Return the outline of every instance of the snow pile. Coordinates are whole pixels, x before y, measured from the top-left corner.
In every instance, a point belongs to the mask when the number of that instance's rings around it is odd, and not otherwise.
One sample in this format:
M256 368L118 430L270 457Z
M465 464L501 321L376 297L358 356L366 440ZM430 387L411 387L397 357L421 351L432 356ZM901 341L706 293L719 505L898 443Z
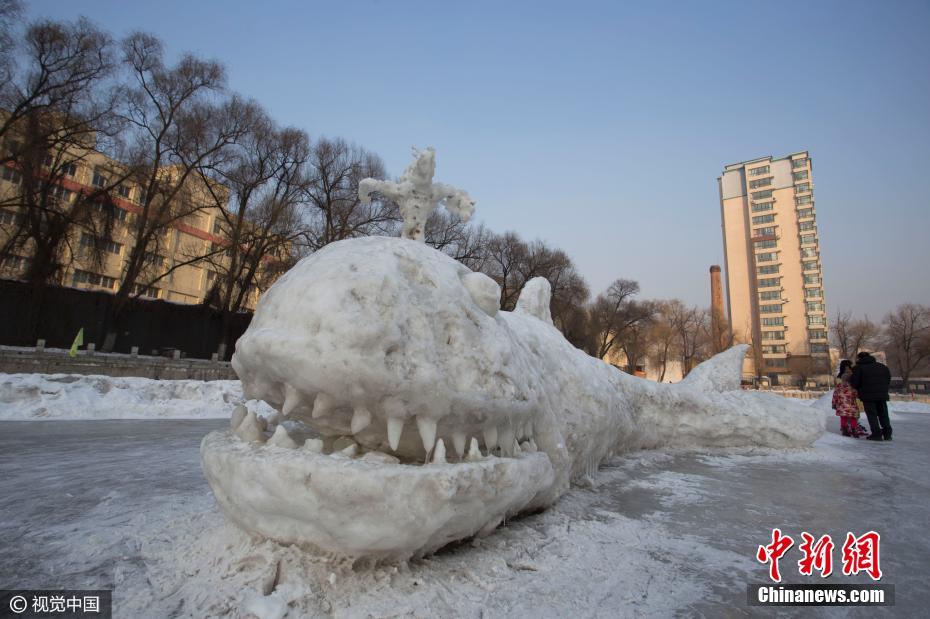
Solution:
M646 447L809 446L823 431L823 416L776 395L734 391L745 347L735 348L694 369L694 378L677 385L660 385L629 376L571 346L548 319L549 285L540 279L529 281L514 312L502 312L492 303L497 284L431 248L411 240L370 237L334 243L300 262L263 296L248 330L239 341L232 364L243 383L245 397L264 400L282 412L284 431L270 441L248 416L234 418L231 431L210 434L202 444L203 469L222 507L242 528L283 542L307 544L340 556L402 559L427 553L450 541L492 530L506 515L553 504L567 489L570 481L589 477L609 455ZM323 438L307 439L306 427Z
M0 420L53 419L183 419L228 417L232 407L244 401L239 381L155 380L144 378L85 375L0 374ZM265 417L275 412L262 402L251 402L249 407Z

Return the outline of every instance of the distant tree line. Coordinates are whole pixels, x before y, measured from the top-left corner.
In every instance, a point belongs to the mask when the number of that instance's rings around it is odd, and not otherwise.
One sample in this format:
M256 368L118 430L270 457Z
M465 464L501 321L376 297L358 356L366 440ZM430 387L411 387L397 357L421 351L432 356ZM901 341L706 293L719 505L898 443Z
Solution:
M892 373L902 379L905 390L910 390L912 377L930 375L930 307L918 304L906 303L899 306L885 316L881 323L875 323L867 317L855 319L849 311L838 311L830 326L832 343L837 349L841 358L855 360L858 352L879 350L884 352Z

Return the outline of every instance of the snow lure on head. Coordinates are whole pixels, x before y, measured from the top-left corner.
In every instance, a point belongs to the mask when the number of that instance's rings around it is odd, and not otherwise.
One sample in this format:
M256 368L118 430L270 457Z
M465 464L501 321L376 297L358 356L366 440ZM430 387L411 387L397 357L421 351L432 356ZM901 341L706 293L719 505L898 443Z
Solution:
M490 532L507 516L552 505L574 481L589 475L610 455L641 448L703 446L797 447L811 444L823 431L823 416L777 395L740 391L738 382L746 346L735 347L696 367L681 384L658 384L627 375L571 346L551 323L549 282L539 277L527 283L513 312L499 311L499 285L419 241L427 214L441 202L467 220L474 204L465 192L433 182L434 152L422 151L397 184L367 179L360 185L363 199L375 192L398 202L405 217L404 238L367 237L333 243L298 263L261 298L251 325L239 341L232 362L247 398L262 398L280 411L279 423L270 439L254 415L238 407L229 430L208 433L201 446L202 467L223 511L245 531L341 557L401 560L429 553L453 541Z

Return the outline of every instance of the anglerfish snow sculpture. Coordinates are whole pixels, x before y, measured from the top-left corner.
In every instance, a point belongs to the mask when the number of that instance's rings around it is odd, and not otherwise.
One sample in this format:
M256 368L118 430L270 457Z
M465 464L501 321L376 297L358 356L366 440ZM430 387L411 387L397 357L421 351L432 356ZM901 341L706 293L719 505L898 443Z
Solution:
M453 541L494 529L506 516L551 505L573 481L591 474L607 456L629 450L670 446L747 446L794 447L810 445L823 431L823 415L777 395L740 391L739 378L745 346L737 346L696 367L680 384L658 384L625 374L571 346L552 324L549 314L549 284L541 278L528 282L514 312L498 311L498 284L422 243L398 238L363 238L334 243L301 261L262 297L250 327L238 342L233 364L248 398L261 398L280 410L282 420L270 439L252 414L235 413L232 430L211 432L201 446L203 470L225 514L245 530L286 543L297 543L340 556L403 559L433 551Z

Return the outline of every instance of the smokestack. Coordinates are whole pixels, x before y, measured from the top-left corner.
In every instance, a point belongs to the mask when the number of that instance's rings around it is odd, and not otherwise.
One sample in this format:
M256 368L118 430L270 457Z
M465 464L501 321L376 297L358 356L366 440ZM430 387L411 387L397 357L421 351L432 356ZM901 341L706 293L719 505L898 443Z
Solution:
M721 267L713 264L710 268L711 298L712 339L713 353L721 353L725 346L725 337L724 332L725 326L722 289L721 280Z

